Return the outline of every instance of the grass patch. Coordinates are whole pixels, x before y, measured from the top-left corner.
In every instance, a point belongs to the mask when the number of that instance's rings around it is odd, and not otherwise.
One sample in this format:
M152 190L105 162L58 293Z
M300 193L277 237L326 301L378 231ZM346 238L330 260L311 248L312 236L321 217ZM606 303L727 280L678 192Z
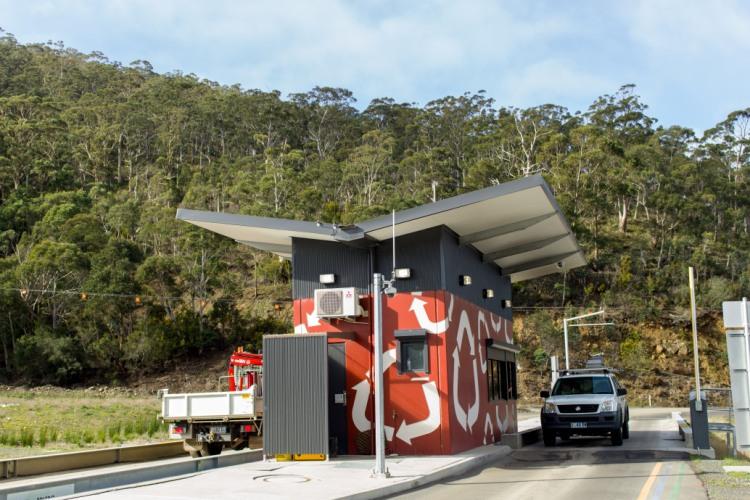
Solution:
M37 453L71 451L82 448L103 447L129 443L140 443L167 438L166 426L158 420L160 406L157 398L114 394L105 394L83 390L67 390L54 388L39 392L12 390L0 390L0 459Z
M722 460L722 465L731 466L750 466L750 460L742 458L734 457L727 457Z

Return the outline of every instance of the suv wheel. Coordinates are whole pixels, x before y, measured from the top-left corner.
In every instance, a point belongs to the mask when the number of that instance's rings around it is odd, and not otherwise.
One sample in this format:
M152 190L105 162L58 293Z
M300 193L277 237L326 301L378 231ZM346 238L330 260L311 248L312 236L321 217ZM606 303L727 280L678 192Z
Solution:
M623 443L623 431L622 427L618 427L617 429L612 431L611 436L611 442L613 446L621 446Z
M629 422L630 421L626 420L622 428L622 437L625 439L629 439Z
M543 429L543 441L545 446L548 447L555 446L556 440L556 435L554 431L550 431L546 430Z

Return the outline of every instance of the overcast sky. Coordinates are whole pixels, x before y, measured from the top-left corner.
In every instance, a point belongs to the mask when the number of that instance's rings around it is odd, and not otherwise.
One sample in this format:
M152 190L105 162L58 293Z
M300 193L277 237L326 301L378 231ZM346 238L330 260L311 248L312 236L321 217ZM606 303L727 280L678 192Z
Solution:
M0 26L22 42L60 41L83 52L101 51L111 59L127 64L136 59L148 59L159 73L177 69L225 84L291 93L309 90L316 85L342 86L353 91L361 109L373 98L386 97L422 105L435 98L483 89L501 105L523 107L547 103L561 104L572 110L585 110L598 95L615 92L622 84L633 83L661 125L681 124L701 131L721 121L729 112L750 106L750 1L649 0L641 1L489 1L287 0L202 1L136 0L84 1L0 0Z

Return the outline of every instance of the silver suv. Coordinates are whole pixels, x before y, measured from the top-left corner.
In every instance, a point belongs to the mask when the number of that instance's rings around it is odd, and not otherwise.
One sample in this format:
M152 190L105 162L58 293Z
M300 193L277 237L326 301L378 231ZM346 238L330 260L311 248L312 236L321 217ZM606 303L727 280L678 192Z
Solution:
M589 368L585 369L563 371L555 383L552 391L541 391L540 396L545 399L541 412L541 424L545 446L555 446L557 436L564 440L569 440L573 435L600 436L610 436L612 445L619 446L629 437L629 411L626 399L627 390L622 388L609 368Z

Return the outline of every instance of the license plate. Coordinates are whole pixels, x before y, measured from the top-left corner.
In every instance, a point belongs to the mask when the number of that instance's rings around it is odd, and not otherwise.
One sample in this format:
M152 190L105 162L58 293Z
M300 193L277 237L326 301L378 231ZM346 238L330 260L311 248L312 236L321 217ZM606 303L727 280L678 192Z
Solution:
M585 428L587 427L587 423L585 422L571 422L571 428Z
M210 426L210 431L215 434L222 434L227 433L227 429L226 426Z

